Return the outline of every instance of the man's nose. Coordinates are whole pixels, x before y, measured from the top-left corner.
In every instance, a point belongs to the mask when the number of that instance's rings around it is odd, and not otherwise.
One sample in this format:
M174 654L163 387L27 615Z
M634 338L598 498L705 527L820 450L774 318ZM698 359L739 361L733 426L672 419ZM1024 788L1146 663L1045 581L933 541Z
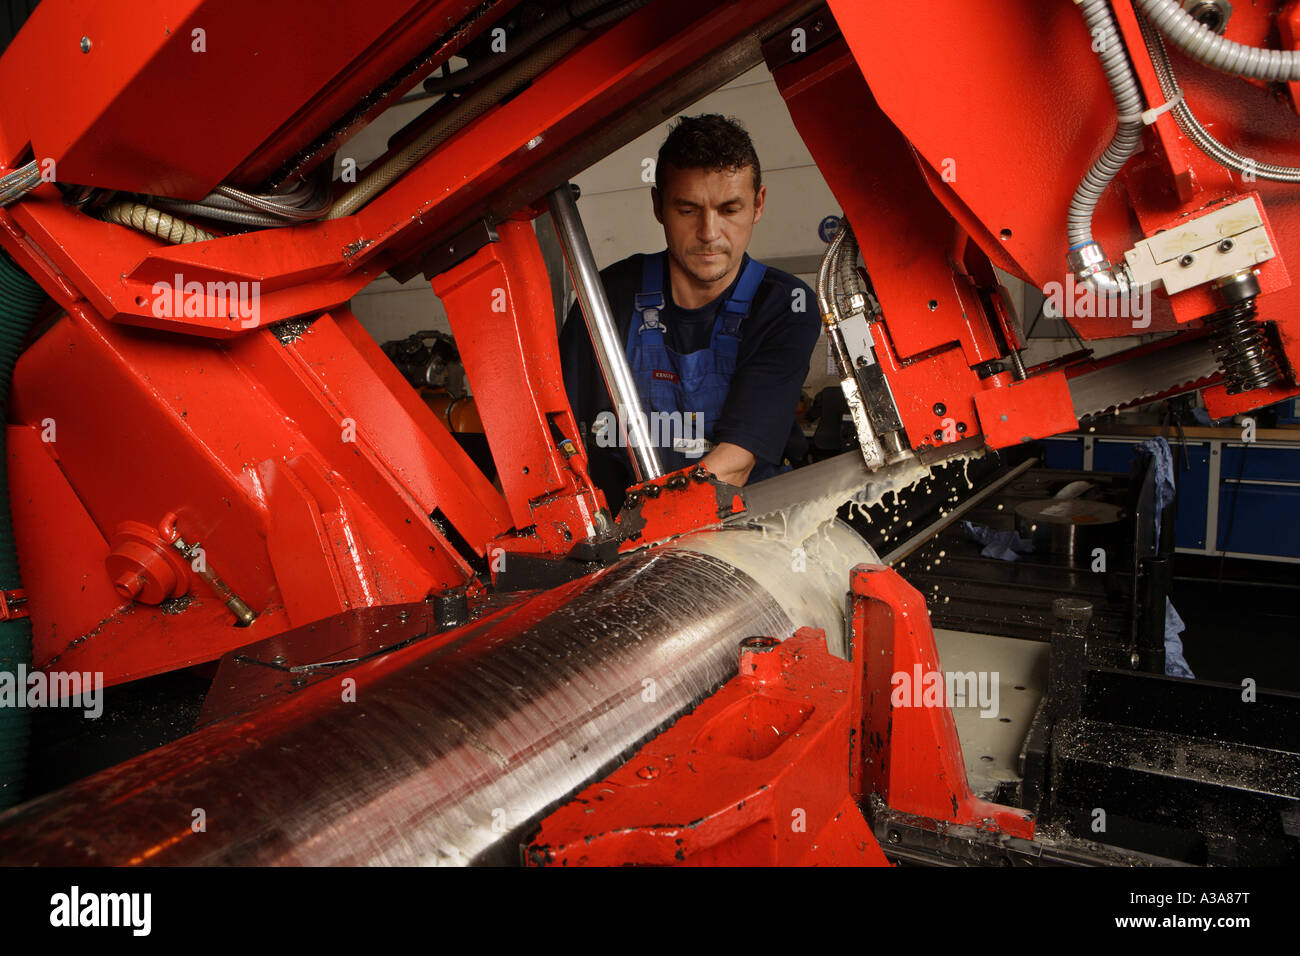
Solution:
M698 238L702 242L709 243L721 238L721 218L715 211L705 210L701 217L698 234Z

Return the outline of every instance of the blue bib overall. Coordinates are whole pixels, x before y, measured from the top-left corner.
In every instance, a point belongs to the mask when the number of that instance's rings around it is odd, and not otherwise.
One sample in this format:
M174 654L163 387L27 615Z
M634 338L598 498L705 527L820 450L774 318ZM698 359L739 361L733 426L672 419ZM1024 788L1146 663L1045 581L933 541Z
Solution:
M679 413L681 426L676 428L659 427L657 450L664 472L673 471L701 461L703 450L688 457L689 445L672 439L679 436L702 437L713 443L713 430L722 413L737 363L741 324L748 315L759 286L766 273L766 266L751 259L743 270L731 296L722 303L712 329L709 348L682 354L669 348L661 318L665 306L664 285L667 252L644 257L642 279L626 343L628 363L647 416L655 412ZM759 461L750 474L750 483L784 470ZM686 420L691 414L702 416L695 424ZM657 432L651 419L652 436Z

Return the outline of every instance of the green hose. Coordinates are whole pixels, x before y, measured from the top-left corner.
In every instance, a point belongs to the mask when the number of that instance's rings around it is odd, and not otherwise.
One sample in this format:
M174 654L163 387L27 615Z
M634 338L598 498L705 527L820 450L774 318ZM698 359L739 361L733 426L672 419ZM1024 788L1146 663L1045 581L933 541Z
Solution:
M14 368L27 334L46 299L44 291L0 250L0 590L8 591L22 588L14 537L5 463L5 425L8 421L9 395ZM28 708L0 705L0 809L17 804L21 798L30 729ZM29 667L32 659L32 629L29 617L0 621L0 673L17 675L19 666ZM15 687L16 693L25 693L25 687Z

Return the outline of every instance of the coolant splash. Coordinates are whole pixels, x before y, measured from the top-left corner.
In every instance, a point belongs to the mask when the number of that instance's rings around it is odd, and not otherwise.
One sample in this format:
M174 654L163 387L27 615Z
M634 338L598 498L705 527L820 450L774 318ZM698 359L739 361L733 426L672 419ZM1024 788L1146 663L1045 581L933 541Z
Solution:
M882 502L890 494L901 495L932 475L932 467L914 457L872 472L867 470L859 454L848 454L757 485L746 492L747 511L733 520L780 538L792 547L805 544L825 529L846 502L870 521L866 510ZM968 462L984 454L981 449L961 452L934 464L946 465L958 461Z

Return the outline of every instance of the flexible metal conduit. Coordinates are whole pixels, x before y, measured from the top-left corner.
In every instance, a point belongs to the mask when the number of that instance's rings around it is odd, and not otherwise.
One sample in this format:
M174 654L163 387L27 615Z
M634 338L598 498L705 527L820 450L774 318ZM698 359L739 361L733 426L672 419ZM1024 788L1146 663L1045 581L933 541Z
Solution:
M323 202L312 203L311 199L319 190L307 189L305 197L292 197L262 196L249 193L227 185L221 185L216 188L212 204L220 209L227 202L239 206L249 207L266 214L298 222L309 221L319 218L327 211L327 204Z
M174 216L195 216L212 220L260 229L281 227L295 224L282 218L248 210L222 209L195 202L177 201L154 198L157 205Z
M1167 50L1161 37L1149 19L1140 17L1145 42L1158 78L1162 92L1168 101L1176 101L1170 112L1181 131L1208 156L1225 167L1240 173L1248 173L1264 180L1292 183L1300 182L1300 168L1261 162L1236 152L1216 139L1204 128L1185 101L1180 99L1182 91L1177 81Z
M1142 8L1160 31L1168 35L1172 41L1189 56L1217 70L1245 77L1267 81L1300 81L1300 55L1296 51L1274 50L1253 47L1230 40L1197 21L1175 0L1139 0Z
M6 206L24 196L41 182L39 166L35 160L0 176L0 206Z
M837 272L840 250L846 239L849 229L847 220L843 220L839 228L833 237L822 260L817 274L816 293L820 313L824 323L838 322L840 316L838 305L835 299L835 290L833 286Z
M846 220L845 224L847 233L837 268L839 293L852 308L855 296L861 296L865 308L865 290L857 270L857 262L859 255L859 247L855 235Z
M1137 152L1141 142L1143 99L1121 38L1116 28L1108 0L1083 0L1079 4L1116 102L1118 113L1118 124L1110 143L1084 176L1075 193L1069 208L1067 227L1068 242L1071 249L1093 243L1092 222L1096 207L1101 196L1128 159Z
M328 178L321 178L317 183L299 182L292 190L268 195L256 195L225 185L220 186L203 199L195 202L155 197L150 202L173 214L194 215L214 220L259 228L273 228L316 220L324 216L330 207Z

